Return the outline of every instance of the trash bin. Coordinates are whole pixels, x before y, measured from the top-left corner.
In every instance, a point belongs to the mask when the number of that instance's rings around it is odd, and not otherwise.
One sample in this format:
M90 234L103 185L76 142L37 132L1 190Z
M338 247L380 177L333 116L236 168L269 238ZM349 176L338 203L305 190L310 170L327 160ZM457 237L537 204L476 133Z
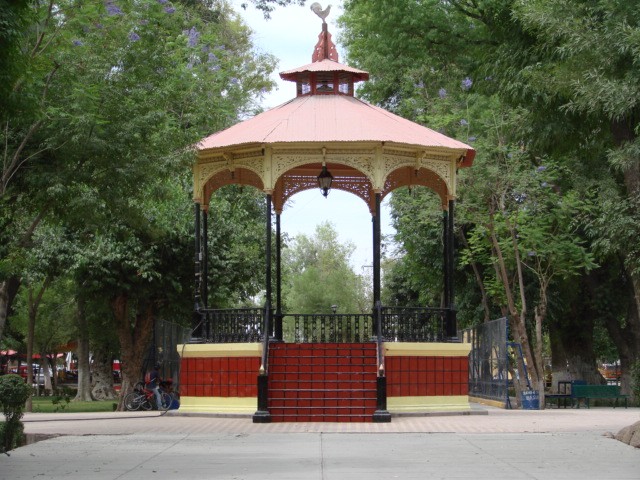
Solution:
M534 390L521 391L521 401L522 409L529 410L536 410L540 409L540 405L539 392Z

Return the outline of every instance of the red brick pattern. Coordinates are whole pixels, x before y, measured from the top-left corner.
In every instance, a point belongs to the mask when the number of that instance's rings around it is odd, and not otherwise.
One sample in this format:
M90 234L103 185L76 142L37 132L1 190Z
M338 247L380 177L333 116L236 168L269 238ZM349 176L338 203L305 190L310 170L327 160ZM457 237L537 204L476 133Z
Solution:
M468 395L468 360L467 356L453 357L386 356L385 362L387 381L387 397L416 396L437 396Z
M269 380L269 410L273 422L291 421L298 422L370 422L376 407L376 344L274 344L270 347Z
M204 397L257 397L257 377L260 364L260 359L256 357L216 357L212 358L183 358L181 363L180 384L180 393L185 396Z

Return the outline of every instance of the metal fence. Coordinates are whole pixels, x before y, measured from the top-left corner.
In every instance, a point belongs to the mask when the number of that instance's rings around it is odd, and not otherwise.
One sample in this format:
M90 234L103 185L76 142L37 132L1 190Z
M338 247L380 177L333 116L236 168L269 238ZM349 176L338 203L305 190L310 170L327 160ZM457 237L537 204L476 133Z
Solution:
M282 314L283 340L287 342L306 343L343 343L375 340L373 314ZM264 308L243 308L241 309L200 309L199 322L191 341L205 343L258 343L263 337ZM423 307L381 307L381 314L383 342L444 342L449 341L446 335L445 326L448 313L447 309Z
M461 337L462 343L471 343L472 347L469 356L469 395L498 401L506 404L508 400L508 363L507 340L507 318L500 318L462 331Z
M285 342L306 343L346 343L372 341L373 337L372 315L368 314L293 314L283 316L283 338Z
M440 342L445 341L445 322L447 311L446 309L419 307L414 308L406 307L382 307L381 311L382 321L382 333L384 341L395 342Z
M179 388L180 360L180 355L177 349L177 345L189 343L191 336L191 329L185 327L174 323L158 319L155 323L153 335L143 362L143 369L142 376L157 363L161 364L160 373L161 379L172 379L174 388Z

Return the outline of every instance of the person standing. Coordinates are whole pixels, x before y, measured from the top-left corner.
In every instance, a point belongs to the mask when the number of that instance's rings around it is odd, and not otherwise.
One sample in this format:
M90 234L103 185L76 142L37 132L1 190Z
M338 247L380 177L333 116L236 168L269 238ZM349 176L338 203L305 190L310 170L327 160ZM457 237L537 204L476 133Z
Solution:
M160 364L156 363L150 371L146 373L145 380L145 387L149 390L153 391L155 396L156 401L156 405L159 410L162 409L162 405L160 389L160 384L161 380L159 372Z

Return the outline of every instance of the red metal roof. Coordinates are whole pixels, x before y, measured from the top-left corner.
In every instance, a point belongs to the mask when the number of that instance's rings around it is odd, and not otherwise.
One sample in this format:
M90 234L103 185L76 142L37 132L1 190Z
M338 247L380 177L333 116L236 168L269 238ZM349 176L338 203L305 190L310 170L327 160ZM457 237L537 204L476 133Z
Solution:
M389 142L421 147L430 147L466 150L464 162L459 166L464 167L471 166L476 152L473 148L461 142L353 97L344 95L310 95L297 97L279 106L203 139L198 146L199 151L251 144L261 144L307 142ZM325 60L316 64L335 63L329 60ZM346 66L337 63L342 71ZM322 70L326 72L326 64Z
M280 73L280 77L284 80L292 81L296 81L299 73L310 72L334 72L339 71L352 73L354 81L365 81L369 79L369 73L365 71L350 67L329 59L325 59L320 61L315 62L293 69L285 71Z

